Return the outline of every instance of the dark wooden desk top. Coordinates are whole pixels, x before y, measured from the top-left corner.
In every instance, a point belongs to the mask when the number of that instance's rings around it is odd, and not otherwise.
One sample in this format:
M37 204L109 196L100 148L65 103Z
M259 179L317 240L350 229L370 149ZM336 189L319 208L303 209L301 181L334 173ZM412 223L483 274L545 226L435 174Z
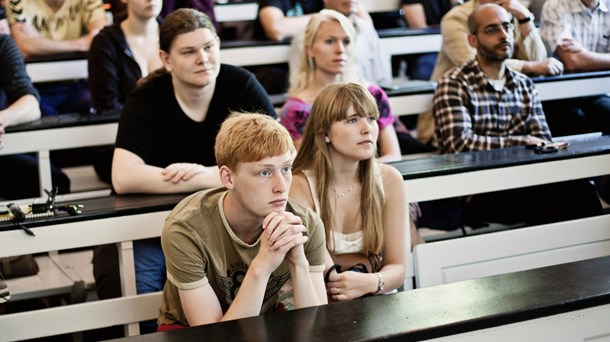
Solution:
M436 27L423 29L416 29L404 27L396 27L394 28L378 29L377 32L380 38L398 37L409 36L417 36L426 35L441 34L440 28Z
M54 62L58 61L79 60L88 60L88 52L67 52L65 53L60 53L41 56L31 56L25 59L25 63L35 63Z
M436 155L428 157L409 159L388 164L399 170L405 180L476 171L559 160L577 157L583 157L610 153L610 136L600 136L600 137L584 139L579 141L572 141L569 148L558 152L538 154L523 146L483 151L452 154Z
M603 305L610 303L610 273L601 271L610 269L610 257L595 259L495 276L368 298L281 313L273 314L166 332L130 337L129 341L193 341L197 340L248 341L320 341L419 340L451 335L513 323Z
M35 219L28 219L23 224L30 228L53 225L56 224L67 223L122 216L154 212L173 209L175 205L189 194L169 194L167 195L114 195L96 198L77 200L69 203L83 205L82 213L75 216L70 216L66 212L60 211L53 217L46 217ZM10 222L0 222L0 231L20 229ZM56 206L70 204L58 202Z
M605 70L603 71L592 71L586 72L568 73L552 76L542 76L530 77L536 83L541 83L559 81L586 79L605 77L610 76L610 70Z
M407 81L401 84L389 85L383 87L388 96L398 96L424 94L433 94L437 83L430 81L418 81L411 82ZM595 71L587 72L569 73L552 76L543 76L531 77L535 84L539 84L553 82L580 80L608 77L610 76L610 70L604 71Z
M4 130L8 133L15 132L21 132L55 128L60 128L92 125L118 122L120 117L120 110L110 110L98 114L80 113L73 113L61 114L53 116L45 116L38 120L26 123L8 127Z

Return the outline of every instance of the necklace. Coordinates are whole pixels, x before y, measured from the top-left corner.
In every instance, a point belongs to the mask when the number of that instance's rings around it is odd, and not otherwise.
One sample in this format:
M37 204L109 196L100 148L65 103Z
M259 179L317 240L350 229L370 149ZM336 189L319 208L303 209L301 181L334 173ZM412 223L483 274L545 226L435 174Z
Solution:
M339 193L336 189L334 185L335 184L331 185L331 189L336 193L337 197L338 198L340 199L344 197L351 192L354 188L356 184L354 182L348 189L348 190L342 193Z

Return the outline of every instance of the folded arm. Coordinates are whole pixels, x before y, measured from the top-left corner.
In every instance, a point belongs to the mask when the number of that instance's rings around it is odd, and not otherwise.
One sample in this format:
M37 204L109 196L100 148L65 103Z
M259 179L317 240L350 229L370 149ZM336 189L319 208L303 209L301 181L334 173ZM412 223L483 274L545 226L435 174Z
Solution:
M556 54L564 64L566 71L578 72L579 71L587 71L606 70L610 69L610 53L600 53L587 50L581 46L578 42L571 38L567 38L562 40L555 51Z
M206 167L199 164L185 163L178 163L172 164L164 168L148 165L137 155L125 149L119 148L115 148L112 166L112 184L117 193L121 194L132 193L175 193L192 192L207 188L219 187L221 185L217 166Z
M59 40L44 37L29 23L18 22L11 25L11 31L18 46L23 55L27 57L29 56L46 55L67 52L87 52L94 36L107 24L106 18L92 21L88 26L88 33L78 38L73 39Z

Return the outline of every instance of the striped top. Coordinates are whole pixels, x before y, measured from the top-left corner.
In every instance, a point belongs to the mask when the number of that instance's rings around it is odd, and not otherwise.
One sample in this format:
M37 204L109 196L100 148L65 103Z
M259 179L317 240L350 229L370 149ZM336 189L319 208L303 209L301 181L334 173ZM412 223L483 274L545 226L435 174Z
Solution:
M540 33L548 49L549 55L554 54L559 42L565 38L572 38L579 42L584 48L592 52L605 53L610 53L610 0L599 0L599 5L592 11L583 5L581 1L575 0L546 0L542 10L540 22Z

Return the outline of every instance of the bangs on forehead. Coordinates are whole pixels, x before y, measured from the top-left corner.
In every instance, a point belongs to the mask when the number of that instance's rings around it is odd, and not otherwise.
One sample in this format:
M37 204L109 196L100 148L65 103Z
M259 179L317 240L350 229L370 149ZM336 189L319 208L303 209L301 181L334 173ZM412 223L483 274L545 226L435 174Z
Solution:
M353 106L354 112L361 117L372 117L379 118L379 111L375 101L370 101L371 96L369 92L349 91L346 89L342 89L340 96L337 97L343 100L337 102L344 102L340 107L344 110L335 117L336 121L347 119L350 106Z

